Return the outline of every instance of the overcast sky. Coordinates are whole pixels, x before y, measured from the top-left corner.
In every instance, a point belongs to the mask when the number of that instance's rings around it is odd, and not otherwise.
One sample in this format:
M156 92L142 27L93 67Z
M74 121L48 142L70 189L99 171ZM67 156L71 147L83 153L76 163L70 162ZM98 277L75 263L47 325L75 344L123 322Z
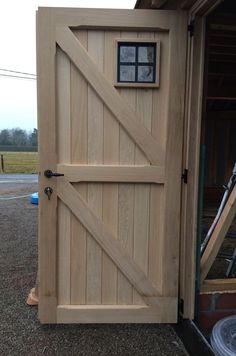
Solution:
M136 1L132 0L57 0L3 0L1 3L0 20L0 43L1 45L0 54L0 129L19 127L28 131L33 130L37 125L36 80L17 79L12 77L5 77L1 75L14 75L14 73L1 70L3 69L36 74L35 12L39 6L71 7L118 8L134 8Z

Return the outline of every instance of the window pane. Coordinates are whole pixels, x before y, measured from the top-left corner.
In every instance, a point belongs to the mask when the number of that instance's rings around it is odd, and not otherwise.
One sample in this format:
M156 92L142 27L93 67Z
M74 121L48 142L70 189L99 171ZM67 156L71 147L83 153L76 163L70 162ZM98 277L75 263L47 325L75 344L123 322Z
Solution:
M153 67L151 66L138 66L138 82L154 82L154 76Z
M120 68L120 76L119 81L124 82L134 82L135 80L135 66L131 66L121 65Z
M152 46L140 46L138 49L138 62L141 63L153 63L154 61L154 47Z
M127 46L120 46L120 62L129 62L134 63L135 61L135 47Z

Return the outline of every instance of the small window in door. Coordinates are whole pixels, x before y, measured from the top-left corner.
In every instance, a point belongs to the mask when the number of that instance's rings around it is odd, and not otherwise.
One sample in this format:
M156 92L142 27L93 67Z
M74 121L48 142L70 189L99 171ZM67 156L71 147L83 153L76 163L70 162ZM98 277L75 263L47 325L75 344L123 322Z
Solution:
M153 86L159 86L159 67L160 47L160 43L157 41L153 42L147 41L143 41L141 42L136 40L131 42L121 41L117 41L117 77L116 86Z

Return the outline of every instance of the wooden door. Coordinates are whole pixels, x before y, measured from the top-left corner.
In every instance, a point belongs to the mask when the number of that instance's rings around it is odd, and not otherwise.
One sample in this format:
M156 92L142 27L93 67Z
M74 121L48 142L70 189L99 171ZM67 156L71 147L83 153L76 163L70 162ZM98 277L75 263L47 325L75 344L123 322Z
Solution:
M37 15L38 104L40 143L39 282L39 317L42 323L136 323L177 322L180 212L181 170L186 44L186 19L183 13L167 11L60 9L40 8ZM117 43L119 41L157 41L160 45L159 70L159 86L151 85L115 86L117 69ZM64 176L47 178L43 174L46 169L64 174ZM49 200L44 191L47 186L54 190Z

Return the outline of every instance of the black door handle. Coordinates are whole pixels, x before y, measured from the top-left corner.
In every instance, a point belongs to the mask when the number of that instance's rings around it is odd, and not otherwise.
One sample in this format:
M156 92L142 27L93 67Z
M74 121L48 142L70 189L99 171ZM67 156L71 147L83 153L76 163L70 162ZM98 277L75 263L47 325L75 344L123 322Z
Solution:
M44 176L48 178L55 177L64 176L64 174L52 172L51 170L45 170L44 172Z

